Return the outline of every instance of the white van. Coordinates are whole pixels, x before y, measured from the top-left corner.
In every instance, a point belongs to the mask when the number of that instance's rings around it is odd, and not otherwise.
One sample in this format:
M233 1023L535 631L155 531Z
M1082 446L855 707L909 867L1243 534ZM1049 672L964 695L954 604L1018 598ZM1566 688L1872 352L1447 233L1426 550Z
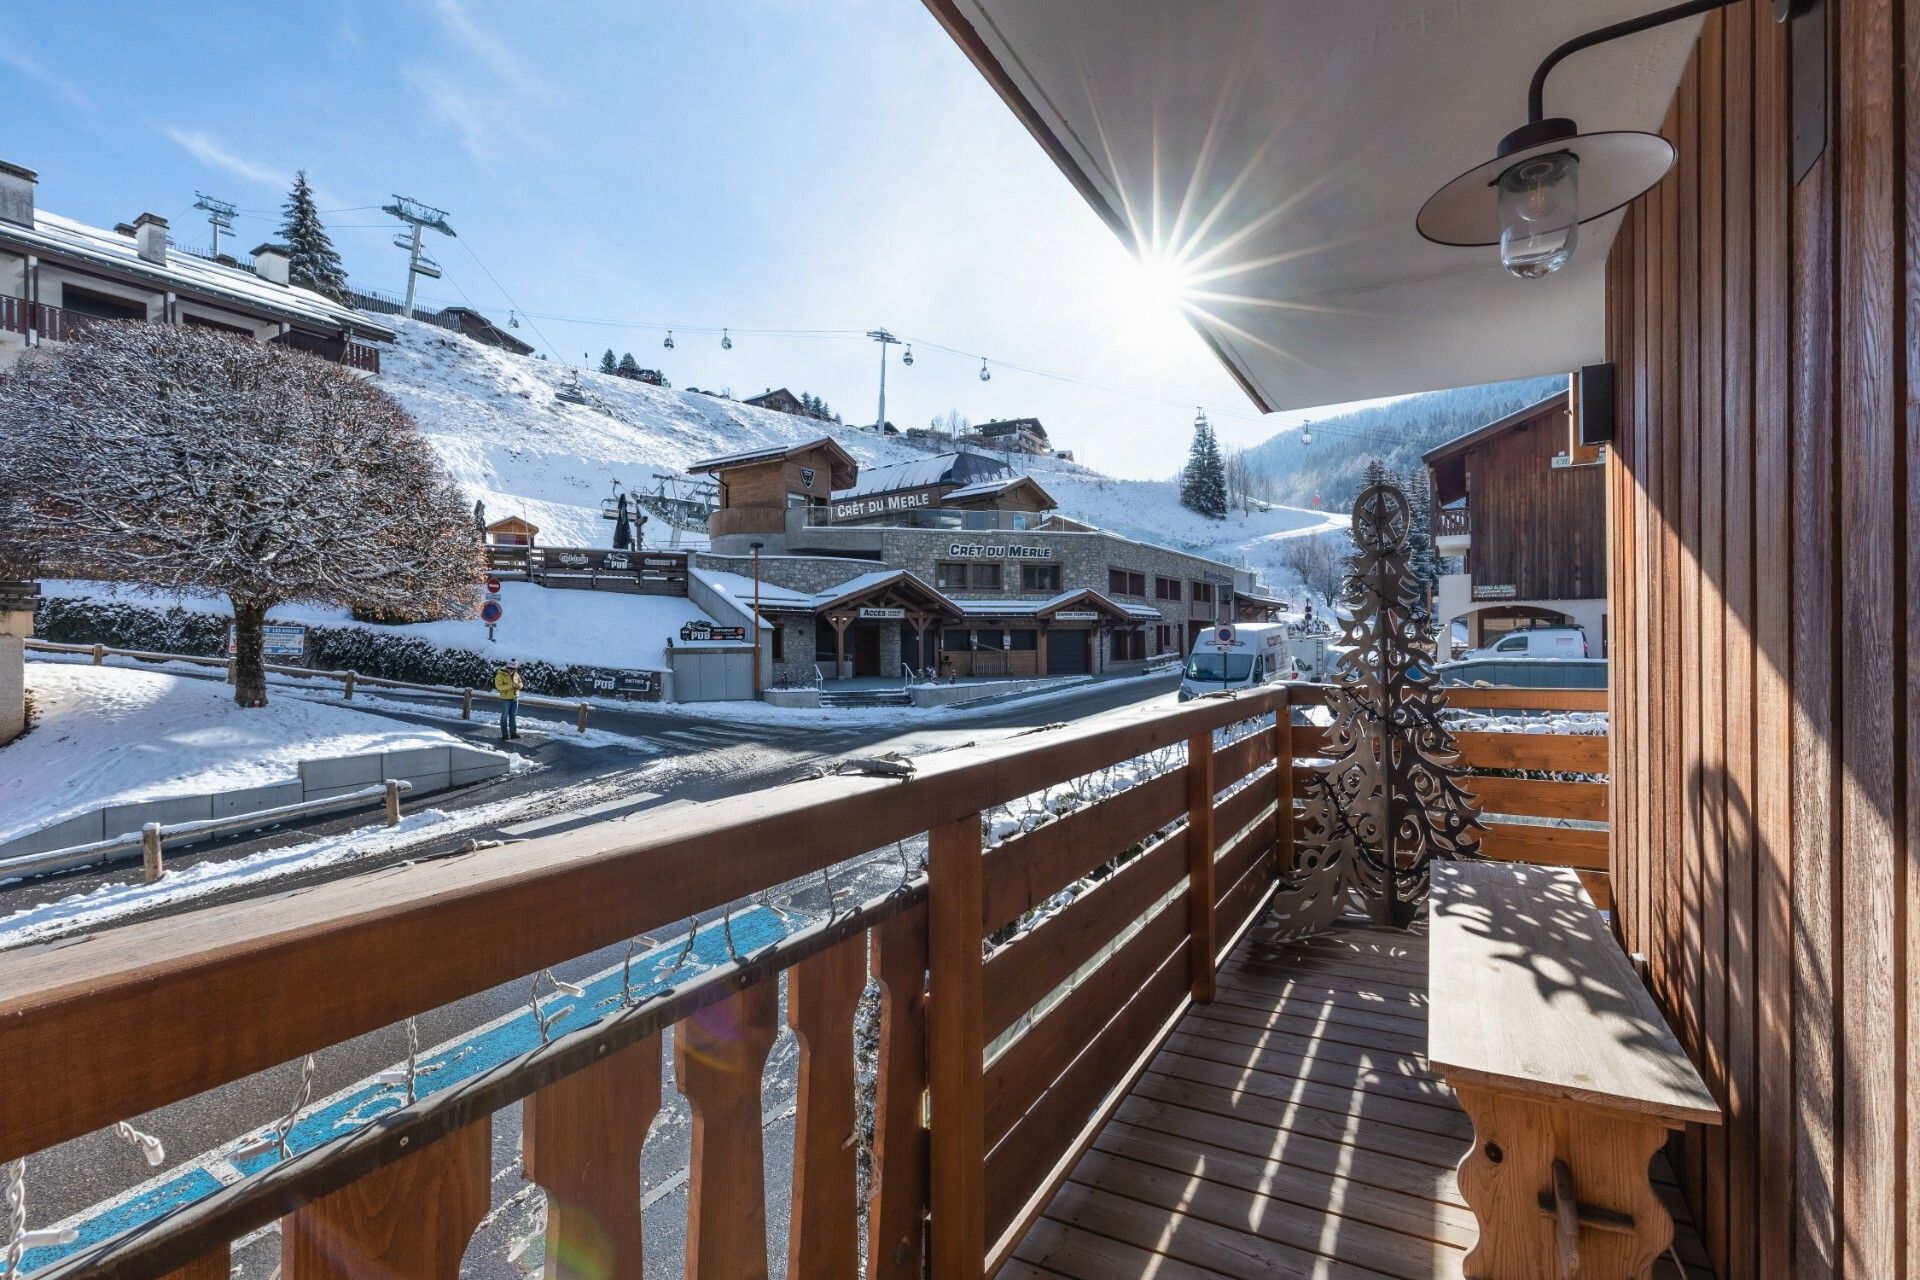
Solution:
M1192 646L1179 688L1178 699L1183 702L1208 693L1255 688L1265 684L1298 678L1296 663L1289 649L1287 626L1273 623L1219 624L1201 632Z
M1552 628L1531 628L1512 631L1493 645L1469 650L1462 655L1462 660L1539 658L1558 659L1582 659L1589 656L1585 631L1578 627L1556 627Z

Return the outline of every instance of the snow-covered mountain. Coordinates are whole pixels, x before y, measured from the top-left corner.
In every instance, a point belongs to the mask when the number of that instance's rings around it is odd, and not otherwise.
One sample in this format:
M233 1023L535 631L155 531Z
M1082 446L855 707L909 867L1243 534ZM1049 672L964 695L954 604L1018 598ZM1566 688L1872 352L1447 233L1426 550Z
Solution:
M617 479L625 489L651 490L655 473L677 473L700 458L831 435L864 465L880 465L927 456L916 446L856 429L514 355L421 322L400 322L398 342L383 351L379 382L413 414L463 490L484 502L490 519L518 514L538 526L547 545L609 545L613 526L600 517L599 505ZM1280 563L1285 540L1344 528L1345 519L1299 508L1277 507L1211 521L1181 507L1171 481L1119 480L1059 459L1013 455L1012 464L1035 475L1059 502L1062 513L1127 536L1153 541L1259 569L1268 584L1284 588L1294 577ZM585 404L560 398L577 390Z

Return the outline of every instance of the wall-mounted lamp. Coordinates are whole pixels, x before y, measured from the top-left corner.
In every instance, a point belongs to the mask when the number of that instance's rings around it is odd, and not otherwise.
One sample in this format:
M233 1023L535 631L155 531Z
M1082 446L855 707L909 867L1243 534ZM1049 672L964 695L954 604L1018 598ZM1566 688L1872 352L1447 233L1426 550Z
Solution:
M1550 70L1575 52L1727 6L1735 0L1692 0L1574 37L1548 54L1535 71L1529 89L1527 122L1499 141L1495 157L1467 171L1435 192L1420 210L1415 225L1425 239L1448 246L1500 246L1502 265L1516 277L1539 278L1563 267L1577 248L1579 226L1622 208L1656 185L1673 165L1677 154L1671 143L1657 134L1634 131L1582 132L1571 118L1543 116L1544 85ZM1783 23L1811 11L1817 0L1774 0L1776 18Z

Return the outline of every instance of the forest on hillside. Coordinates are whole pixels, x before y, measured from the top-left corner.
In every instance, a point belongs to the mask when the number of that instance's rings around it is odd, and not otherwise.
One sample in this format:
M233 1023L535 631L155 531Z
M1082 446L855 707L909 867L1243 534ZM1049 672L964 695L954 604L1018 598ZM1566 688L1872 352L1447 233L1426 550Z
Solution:
M1311 507L1317 497L1325 510L1345 510L1363 485L1367 462L1378 457L1390 474L1409 474L1428 449L1565 389L1564 375L1430 392L1312 423L1313 444L1302 444L1299 430L1289 430L1236 454L1232 461L1244 467L1254 493L1288 505Z

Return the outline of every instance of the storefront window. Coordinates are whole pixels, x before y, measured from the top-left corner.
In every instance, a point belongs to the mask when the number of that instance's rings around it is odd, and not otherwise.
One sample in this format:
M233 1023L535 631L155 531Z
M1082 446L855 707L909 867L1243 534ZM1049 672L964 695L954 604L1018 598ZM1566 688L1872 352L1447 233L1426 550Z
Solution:
M1012 640L1011 648L1016 651L1034 651L1037 647L1037 631L1033 629L1014 629L1010 633Z
M946 629L941 632L941 649L948 651L963 651L969 648L969 632L964 629Z

